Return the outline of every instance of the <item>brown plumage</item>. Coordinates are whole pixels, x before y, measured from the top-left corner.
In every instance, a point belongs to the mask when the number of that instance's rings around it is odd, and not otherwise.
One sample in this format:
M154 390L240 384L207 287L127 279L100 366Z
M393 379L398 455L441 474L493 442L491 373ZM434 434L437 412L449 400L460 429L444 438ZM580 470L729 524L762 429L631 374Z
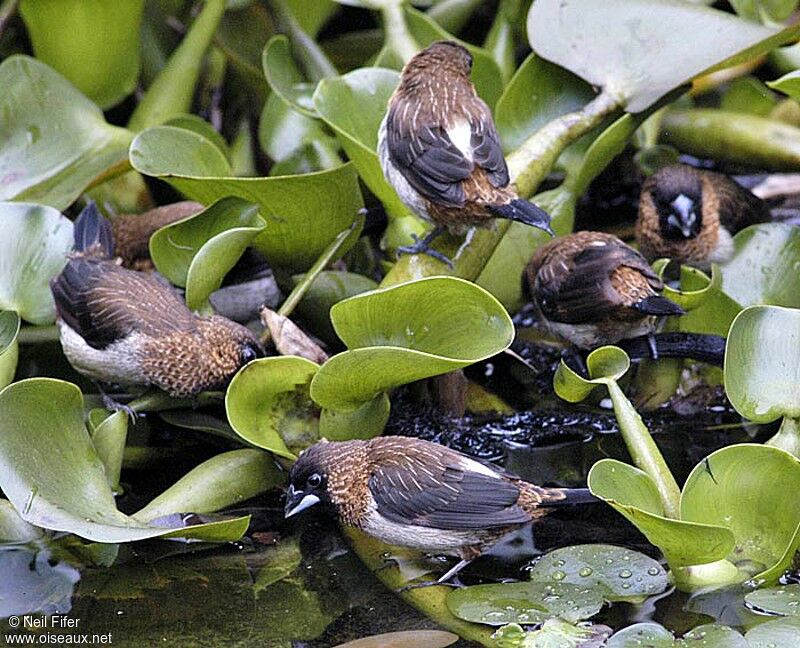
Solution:
M636 230L636 240L643 255L650 260L663 257L704 268L709 268L712 262L723 262L729 259L733 252L732 236L749 225L770 220L770 211L763 201L725 175L684 165L671 165L660 170L645 181L642 187Z
M407 547L430 553L458 556L462 561L440 580L446 580L508 533L547 513L547 507L595 500L585 489L543 488L524 481L492 465L481 462L444 446L414 438L394 436L376 438L368 441L320 442L302 453L292 469L286 505L287 517L318 503L334 514L341 524L357 528L388 544Z
M590 349L624 339L653 333L659 316L683 314L683 309L659 294L663 288L663 282L638 252L613 235L599 232L582 231L554 240L536 250L526 269L526 281L533 303L542 322L552 331L581 348Z
M81 214L75 225L76 250L61 273L51 283L63 348L67 358L76 370L96 380L125 385L155 386L175 397L190 397L203 391L223 388L238 369L260 355L260 348L254 335L246 328L220 316L199 317L192 313L175 290L152 275L123 268L113 261L113 240L109 224L91 203Z
M516 220L552 233L549 226L550 216L538 207L519 198L509 183L509 174L497 131L489 108L477 95L470 78L472 59L467 49L452 41L438 41L412 58L403 69L399 84L389 101L388 110L379 132L378 152L385 176L405 204L420 216L437 226L423 242L400 251L407 252L428 252L427 244L444 229L460 234L470 227L489 225L495 217Z
M198 213L204 209L202 204L191 201L183 201L151 209L140 214L121 214L111 219L116 255L121 258L124 267L142 271L150 271L154 269L149 250L149 241L151 237L158 229Z

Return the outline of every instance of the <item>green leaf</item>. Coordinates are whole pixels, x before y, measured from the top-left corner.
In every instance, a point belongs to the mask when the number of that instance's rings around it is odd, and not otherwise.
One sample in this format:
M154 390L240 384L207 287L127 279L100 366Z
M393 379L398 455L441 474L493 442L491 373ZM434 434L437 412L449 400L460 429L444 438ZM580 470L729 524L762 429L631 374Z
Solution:
M720 108L723 110L764 116L768 116L776 104L775 96L762 81L754 77L742 77L731 82L720 101Z
M249 363L234 376L228 388L225 401L228 420L235 431L248 442L286 458L294 459L297 453L318 440L318 413L309 397L309 384L319 368L316 364L303 358L291 356L281 356L260 359Z
M759 582L764 581L773 582L789 567L800 542L800 502L784 494L800 487L800 461L785 451L768 446L752 444L737 444L714 452L694 468L686 482L681 502L681 518L687 521L727 527L734 535L736 543L728 559Z
M119 482L128 430L128 415L124 410L111 413L104 409L94 409L89 414L87 423L92 441L98 456L103 465L109 486L115 492L121 491Z
M519 582L471 586L452 591L447 597L447 606L455 616L468 621L490 625L504 625L510 623L537 624L551 618L560 618L567 621L574 622L589 618L599 612L603 605L603 596L593 590L565 583Z
M605 645L605 641L611 633L611 629L607 626L601 625L588 625L577 626L559 619L547 619L540 628L526 633L519 624L510 624L501 628L493 635L497 648L598 648Z
M16 371L19 353L18 337L21 321L16 312L12 311L0 311L0 390L12 382Z
M494 114L496 124L506 153L515 150L521 146L526 139L554 118L580 109L595 96L589 84L563 68L531 53L517 70L498 101Z
M150 253L157 270L173 283L186 288L186 303L191 310L206 310L210 308L208 301L209 295L220 287L225 276L234 266L245 250L264 229L267 223L259 216L257 205L235 197L227 197L217 201L202 211L158 230L150 238Z
M0 101L0 113L3 117L3 145L0 149L0 200L13 199L46 204L59 209L67 208L94 181L113 169L127 167L127 150L133 135L129 131L107 124L99 108L50 67L30 57L17 55L8 58L0 64L0 87L4 88Z
M0 240L0 309L16 311L22 319L34 324L51 324L55 318L55 307L48 282L62 270L73 244L73 224L56 210L46 206L22 203L0 203L0 220L3 224L4 233Z
M768 621L748 630L745 636L747 643L747 648L776 648L786 646L792 646L800 644L800 619L790 617Z
M198 116L193 114L182 114L173 117L164 122L164 125L176 127L195 132L215 145L224 156L230 160L230 148L222 135L210 123Z
M261 178L233 178L229 163L213 144L195 133L174 127L158 126L140 133L131 145L130 158L135 168L146 175L162 178L186 195L204 204L208 204L229 195L257 203L267 226L254 242L254 246L262 252L272 264L282 266L292 271L301 271L310 267L336 235L351 224L363 205L354 168L349 163L332 170L302 175Z
M246 530L249 517L187 527L177 526L152 526L140 522L118 511L102 464L83 423L83 396L74 384L47 378L33 378L11 384L0 392L0 409L4 414L0 421L0 487L23 519L27 522L50 530L70 532L95 542L124 542L159 537L175 537L219 541L237 540Z
M320 436L333 441L341 441L355 439L369 439L381 434L389 418L390 410L390 399L386 393L380 393L378 396L354 409L341 409L337 410L323 409L320 418Z
M623 629L612 636L606 644L606 648L690 648L694 646L703 646L703 648L749 648L749 644L742 635L731 628L726 626L711 624L700 625L689 632L680 639L674 639L671 633L658 623L649 623L638 623Z
M7 543L24 543L33 541L41 537L43 533L38 528L24 521L17 512L8 500L0 498L0 542Z
M388 213L397 217L408 215L408 210L385 179L376 153L379 127L386 112L387 103L399 80L399 76L396 72L382 68L361 68L337 78L322 79L313 95L313 103L323 120L333 129L346 153L357 169L362 179L373 194L380 199Z
M285 103L305 116L315 118L319 116L314 107L311 97L314 91L314 84L304 82L302 75L292 58L288 38L281 34L272 37L264 48L262 56L262 65L264 74L271 89Z
M762 304L799 308L800 302L800 228L781 223L766 223L750 226L734 235L734 256L721 267L723 291L743 307Z
M688 522L665 517L660 499L654 483L644 472L634 467L612 459L604 459L593 465L588 478L588 485L592 493L604 500L625 517L644 534L651 543L660 549L673 569L723 560L735 546L735 536L725 526Z
M552 551L539 560L530 572L530 580L542 582L563 582L594 589L607 601L640 601L649 596L659 594L667 589L668 584L666 572L657 561L641 553L617 546L601 544L585 544L566 547Z
M571 369L566 363L562 362L559 367L554 378L554 388L558 396L566 401L576 403L584 400L598 385L607 385L611 382L619 380L630 369L630 360L625 352L617 347L607 346L594 350L587 358L587 367L590 378L586 379Z
M752 306L739 313L731 327L726 347L724 367L726 393L735 409L743 416L758 423L769 423L781 417L800 418L800 366L791 360L800 354L800 310L769 306Z
M197 466L134 515L135 519L145 522L150 522L177 512L210 513L242 502L284 483L285 476L269 454L255 449L239 449L218 454Z
M798 31L794 28L780 30L745 21L727 13L695 4L649 0L545 0L534 3L528 16L528 35L533 50L542 57L566 68L592 84L624 102L629 112L636 113L645 110L673 89L709 71L756 57L791 39ZM681 38L668 38L667 34L681 34Z
M730 3L738 15L749 20L766 23L773 22L780 22L786 20L797 7L797 0L731 0Z
M459 637L451 633L438 630L411 630L407 631L391 632L362 638L338 645L334 648L444 648L457 642Z
M787 95L794 100L800 100L800 70L796 70L786 74L774 81L767 82L767 86L771 88L779 91Z
M139 31L145 0L135 0L119 3L108 3L101 0L68 0L56 3L46 0L22 0L18 9L25 23L37 59L51 66L70 81L83 93L103 108L115 105L134 90L139 74Z
M462 368L503 351L513 340L513 326L507 312L489 293L469 282L451 277L432 277L362 294L337 303L330 311L334 329L350 350L332 357L322 366L312 382L311 397L324 408L351 410L391 388L417 380Z
M748 606L756 609L762 613L792 617L800 616L800 584L790 584L777 587L762 589L745 594L745 601Z

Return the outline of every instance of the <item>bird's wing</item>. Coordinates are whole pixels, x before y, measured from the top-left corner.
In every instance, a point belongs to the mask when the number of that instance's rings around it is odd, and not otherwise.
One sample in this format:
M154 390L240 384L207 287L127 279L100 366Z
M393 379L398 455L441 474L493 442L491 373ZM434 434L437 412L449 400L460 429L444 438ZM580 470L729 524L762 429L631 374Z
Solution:
M52 281L51 287L58 313L62 320L79 334L92 347L101 349L134 332L154 336L168 332L192 330L196 327L195 317L173 289L147 274L127 270L110 261L81 258L76 258L69 261L60 275Z
M748 226L756 223L767 222L771 219L769 208L765 202L727 176L708 171L703 180L704 194L713 198L704 202L702 208L705 216L706 203L718 210L720 223L733 234Z
M484 170L491 184L496 187L506 187L510 180L507 165L498 134L489 108L483 101L476 97L473 104L473 117L471 121L471 141L474 163Z
M452 530L488 528L527 523L531 518L517 504L520 492L515 482L490 468L454 451L444 449L436 454L403 446L396 451L385 449L377 459L369 483L370 490L375 501L378 513L396 523Z
M607 316L615 310L631 306L625 302L626 296L616 289L612 280L613 273L622 267L633 268L637 284L646 294L663 287L662 282L639 253L625 245L613 241L603 245L590 245L563 255L544 263L539 271L536 282L537 301L544 315L553 321L572 324L592 323Z

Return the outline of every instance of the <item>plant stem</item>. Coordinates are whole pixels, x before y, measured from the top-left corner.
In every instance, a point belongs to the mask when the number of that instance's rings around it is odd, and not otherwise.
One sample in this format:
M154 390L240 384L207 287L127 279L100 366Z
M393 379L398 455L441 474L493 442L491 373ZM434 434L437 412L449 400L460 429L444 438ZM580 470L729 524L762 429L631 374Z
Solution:
M21 345L45 343L58 341L60 338L59 328L55 325L49 325L45 326L24 326L20 328L17 340Z
M620 108L620 103L614 96L602 93L580 110L562 116L550 122L525 141L522 146L507 158L510 176L520 196L525 197L531 196L566 146L597 126L606 118ZM470 280L476 279L510 226L510 221L498 220L491 228L475 229L468 243L448 235L438 238L434 247L453 261L455 270L450 270L446 265L428 255L406 255L400 258L383 280L381 286L385 287L429 276L451 274Z
M334 66L313 38L302 29L295 16L283 0L268 0L267 4L282 28L289 36L293 54L302 66L308 80L315 83L325 78L337 76L338 72Z
M666 517L680 519L680 490L662 455L638 413L627 398L615 380L610 380L606 383L613 404L615 415L620 426L621 434L635 465L653 479L661 499Z
M419 45L414 38L406 23L403 3L396 0L391 0L384 3L381 9L384 26L385 40L392 50L401 58L404 63L411 59L420 49Z
M771 439L766 442L767 445L779 448L784 450L796 457L800 459L800 419L785 416L777 433Z

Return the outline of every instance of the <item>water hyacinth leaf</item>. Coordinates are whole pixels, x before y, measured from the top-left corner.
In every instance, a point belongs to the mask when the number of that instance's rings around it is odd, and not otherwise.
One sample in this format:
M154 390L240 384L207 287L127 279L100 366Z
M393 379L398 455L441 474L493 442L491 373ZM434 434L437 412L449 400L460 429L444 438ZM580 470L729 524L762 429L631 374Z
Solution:
M104 109L113 106L134 90L138 79L140 62L139 31L145 0L132 0L120 3L108 3L101 0L71 0L55 3L49 0L23 0L18 9L25 23L37 59L51 66L70 81L85 95Z
M338 645L334 648L445 648L458 641L459 636L448 632L437 630L413 630L385 633L362 638Z
M577 626L557 618L546 620L539 629L526 632L519 624L509 624L498 629L492 636L495 641L496 648L601 648L606 645L606 639L611 635L612 631L610 627L603 625L585 625Z
M176 512L210 513L242 502L275 487L283 485L285 476L268 453L254 449L240 449L221 453L197 466L134 515L137 520L149 522Z
M530 580L544 582L563 582L596 589L607 601L636 601L665 591L668 585L667 574L658 562L641 553L617 546L600 544L588 544L571 546L555 550L547 554L536 563L530 573Z
M769 306L753 306L741 311L731 327L726 347L724 368L726 393L735 409L743 416L758 423L769 423L781 417L800 418L800 363L794 361L800 352L800 310Z
M334 356L323 365L311 384L311 397L324 408L351 410L388 389L417 380L462 368L503 351L513 340L513 325L507 311L488 292L469 282L451 277L431 277L358 295L338 303L331 310L331 319L337 333L349 350Z
M35 526L30 524L22 519L13 506L7 499L0 498L0 542L5 543L24 543L33 541L42 536L42 531Z
M361 68L337 78L322 79L313 96L314 106L322 118L336 133L348 157L356 167L362 179L373 194L380 199L389 214L396 217L407 215L408 211L384 177L377 154L378 133L380 124L386 112L388 100L400 80L397 72L381 68Z
M733 81L727 88L720 101L721 110L748 113L763 116L769 115L776 103L775 94L771 92L762 81L753 77L743 77Z
M228 388L225 401L229 423L240 436L250 443L285 458L294 459L297 453L318 440L318 412L309 397L309 385L319 366L303 358L288 356L261 358L248 364L235 375Z
M12 382L16 371L19 353L18 338L21 321L16 312L12 311L0 311L0 390Z
M320 436L332 441L341 441L353 439L369 439L381 434L389 418L391 404L387 393L381 393L373 399L353 409L343 409L335 410L323 409L320 416L319 426Z
M548 122L561 115L580 109L595 96L590 85L563 68L531 53L517 70L498 101L493 114L505 151L509 152L517 149L529 137Z
M782 223L766 223L751 226L734 235L734 256L721 267L723 291L743 307L764 304L800 308L800 228Z
M158 271L175 284L186 288L186 302L191 310L200 310L208 308L208 296L220 287L225 276L234 266L245 250L264 229L266 224L259 214L257 205L237 197L229 197L218 200L202 211L158 230L150 238L150 255Z
M767 82L767 85L771 88L779 91L787 95L794 100L800 100L800 70L796 70L786 74L774 81Z
M583 400L599 385L606 385L610 382L619 380L630 369L630 360L625 352L617 347L605 346L594 351L587 357L587 367L590 377L589 379L584 378L571 369L566 363L562 362L559 367L554 378L554 388L559 397L570 402L579 402Z
M775 648L785 646L794 646L800 644L800 619L793 617L787 617L768 621L748 630L745 636L747 643L747 648Z
M293 176L242 178L233 177L229 163L213 144L196 133L169 126L158 126L140 133L131 145L130 156L132 165L143 174L164 179L190 198L207 205L226 196L235 196L258 204L260 213L267 223L266 228L254 241L254 246L262 252L272 264L285 267L291 271L302 271L310 267L337 234L352 223L363 205L355 169L349 163L332 170Z
M782 586L762 589L748 593L745 597L745 601L748 606L764 613L785 616L800 616L800 584L791 584Z
M786 20L797 7L797 0L768 0L765 2L758 0L731 0L730 4L734 9L738 15L749 20L766 23L771 21L778 22Z
M311 99L314 89L313 84L303 82L301 74L291 55L288 38L282 34L271 37L264 49L262 56L262 66L264 74L271 89L282 101L307 117L319 117Z
M724 12L689 3L664 3L657 0L545 0L533 4L528 16L528 33L531 46L537 54L569 70L625 103L627 111L634 113L645 110L670 91L704 73L756 57L791 39L797 33L794 28L780 30L743 20ZM675 40L668 35L681 32L684 38ZM685 37L695 45L687 49ZM662 64L669 59L670 65Z
M471 586L452 591L447 597L447 606L455 616L468 621L490 625L504 625L510 623L537 624L551 618L560 618L573 623L594 616L603 606L603 596L593 589L564 583L518 582Z
M55 318L55 308L48 282L62 270L73 244L73 224L55 209L47 206L23 203L0 203L0 220L3 224L4 234L0 239L0 309L16 311L22 319L34 324L51 324Z
M758 581L775 581L790 564L800 542L800 503L784 494L800 487L800 460L780 449L758 444L737 444L714 452L694 468L686 482L681 502L681 516L683 520L727 527L733 534L737 542L728 559Z
M4 414L0 422L0 487L21 516L26 522L47 529L72 533L92 541L105 543L124 542L160 537L174 537L218 541L237 540L246 531L250 516L225 521L191 526L150 526L122 513L117 509L104 469L83 423L83 396L76 385L59 380L46 378L33 378L13 383L0 392L0 408Z
M108 484L114 492L119 492L120 488L119 481L128 430L128 415L124 410L110 413L103 409L94 409L89 414L87 422L93 444L106 473Z
M612 459L603 459L593 466L588 477L588 485L592 493L605 501L626 518L646 536L650 542L661 549L672 569L720 561L730 554L735 545L736 540L732 532L724 526L689 522L666 518L655 485L647 474L637 468Z
M58 209L65 209L95 180L116 169L123 170L127 167L127 150L133 135L125 129L108 125L100 109L53 69L29 56L15 55L0 63L0 87L4 88L0 101L0 112L3 116L3 145L0 151L0 200L21 200L49 205Z
M230 159L230 148L222 135L210 123L198 116L193 114L176 115L163 123L167 126L172 126L195 132L215 145L226 158Z
M679 639L675 639L669 630L656 623L649 622L634 624L614 634L606 644L606 648L640 648L644 646L651 648L689 648L696 645L706 648L748 648L752 645L741 635L730 627L714 624L705 624L695 628Z

